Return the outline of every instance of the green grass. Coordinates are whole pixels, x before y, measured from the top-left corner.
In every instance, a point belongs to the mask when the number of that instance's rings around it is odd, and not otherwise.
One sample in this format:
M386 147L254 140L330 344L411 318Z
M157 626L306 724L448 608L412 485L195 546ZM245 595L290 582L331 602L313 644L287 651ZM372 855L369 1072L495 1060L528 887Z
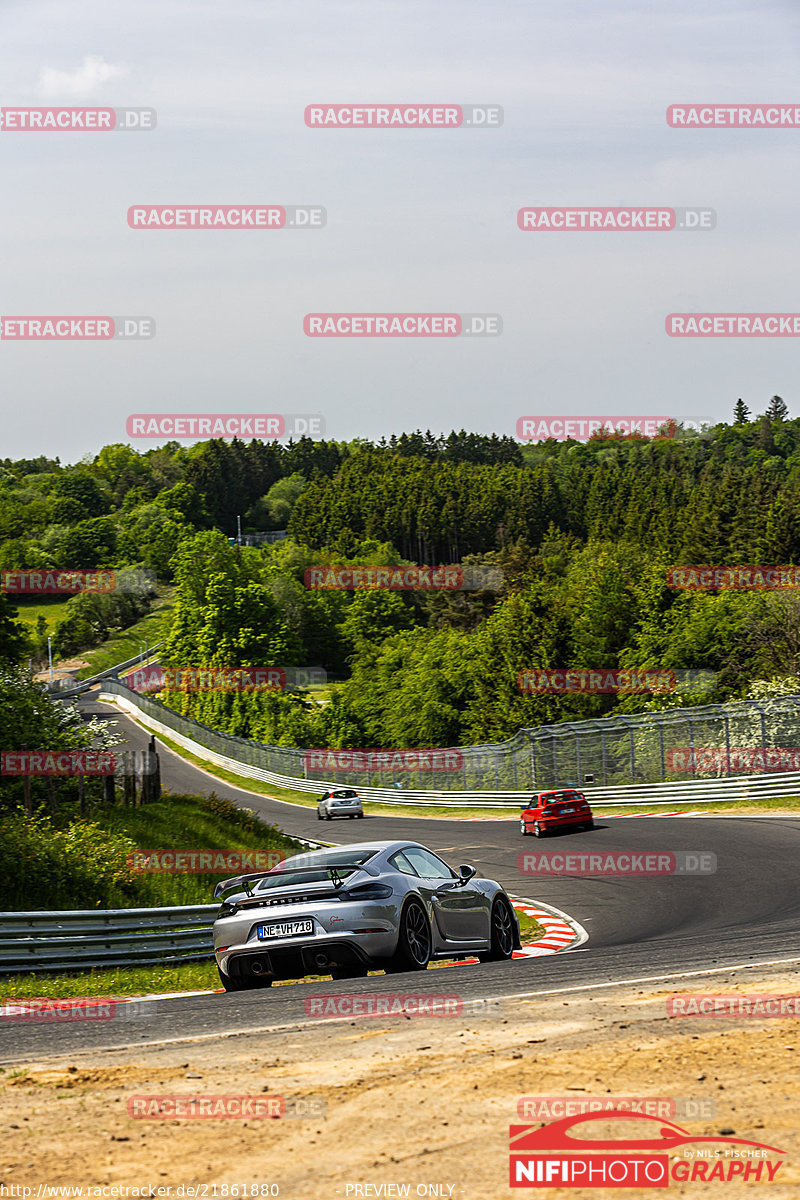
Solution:
M154 603L150 612L133 625L113 635L99 646L81 652L79 656L89 664L77 672L77 680L90 677L131 658L140 653L146 642L151 646L164 638L167 633L174 603L174 589L163 588Z
M18 610L18 619L22 622L34 629L37 621L40 616L44 617L48 633L52 633L54 626L65 616L67 611L66 607L68 598L54 596L49 598L24 599L15 597L12 601Z
M173 966L148 966L99 969L85 972L41 975L27 974L12 976L0 980L0 996L3 1000L41 998L52 999L91 996L115 997L213 989L220 987L219 975L213 961Z
M253 815L244 813L226 801L216 798L210 801L206 798L174 795L165 792L161 801L134 809L122 807L100 808L92 817L104 830L130 838L140 849L193 849L278 850L287 856L302 852L306 847ZM215 874L138 874L144 905L212 903L214 885L220 880L239 873L237 869L227 869Z
M240 872L234 864L214 873L166 872L133 869L128 857L137 849L230 850L276 850L288 857L304 850L302 844L219 797L178 796L166 793L161 801L136 808L93 803L84 820L78 814L76 801L63 801L57 818L41 814L29 819L20 811L0 817L0 875L3 879L4 906L10 910L120 908L212 903L215 883Z
M521 939L523 946L537 940L537 939L545 934L546 930L536 919L524 913L517 910L517 915L519 922Z

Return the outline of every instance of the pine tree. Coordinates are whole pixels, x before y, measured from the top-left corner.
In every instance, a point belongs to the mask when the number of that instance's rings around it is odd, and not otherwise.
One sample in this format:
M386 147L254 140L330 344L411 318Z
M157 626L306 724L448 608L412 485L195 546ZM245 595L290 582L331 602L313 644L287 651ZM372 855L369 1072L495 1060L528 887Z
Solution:
M789 415L788 407L782 398L777 395L773 395L769 403L766 414L767 418L771 421L785 421Z
M741 398L739 398L734 408L734 424L740 426L748 423L750 414L750 409L746 406Z

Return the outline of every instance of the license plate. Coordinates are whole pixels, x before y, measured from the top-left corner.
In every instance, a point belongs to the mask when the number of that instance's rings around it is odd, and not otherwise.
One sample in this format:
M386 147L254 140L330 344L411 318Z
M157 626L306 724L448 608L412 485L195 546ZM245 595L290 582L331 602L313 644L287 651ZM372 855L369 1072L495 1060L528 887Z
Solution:
M563 815L574 813L575 809L571 807L567 807L569 808L563 808L561 811Z
M292 937L313 932L313 919L304 919L258 926L258 939Z

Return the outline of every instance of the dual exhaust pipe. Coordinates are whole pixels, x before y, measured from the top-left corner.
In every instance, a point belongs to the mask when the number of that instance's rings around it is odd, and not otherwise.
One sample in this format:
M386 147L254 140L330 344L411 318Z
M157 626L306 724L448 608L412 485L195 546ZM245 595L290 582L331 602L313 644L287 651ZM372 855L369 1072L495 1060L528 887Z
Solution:
M260 959L255 959L250 961L250 970L253 975L259 977L269 974L268 964ZM313 959L315 965L319 968L325 968L329 966L331 961L328 955L324 951L319 951L314 954Z

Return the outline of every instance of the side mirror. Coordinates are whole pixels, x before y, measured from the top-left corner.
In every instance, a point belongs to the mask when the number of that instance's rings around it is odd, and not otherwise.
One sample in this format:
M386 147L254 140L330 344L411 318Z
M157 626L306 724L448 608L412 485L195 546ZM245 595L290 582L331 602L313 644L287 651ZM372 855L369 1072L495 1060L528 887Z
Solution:
M459 866L459 874L462 884L465 884L477 874L476 867L469 865L463 864Z

